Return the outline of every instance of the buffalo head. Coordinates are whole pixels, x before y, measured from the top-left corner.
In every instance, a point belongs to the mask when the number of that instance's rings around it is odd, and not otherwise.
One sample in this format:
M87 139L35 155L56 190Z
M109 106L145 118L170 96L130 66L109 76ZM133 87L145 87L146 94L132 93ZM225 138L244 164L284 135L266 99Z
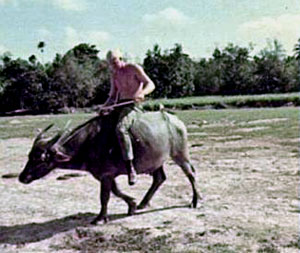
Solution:
M61 132L52 138L45 138L44 133L54 125L52 123L40 133L36 138L34 142L31 150L29 154L27 163L24 169L19 176L19 181L22 183L28 184L35 180L39 179L45 176L51 172L57 165L57 153L55 149L55 144L61 136Z

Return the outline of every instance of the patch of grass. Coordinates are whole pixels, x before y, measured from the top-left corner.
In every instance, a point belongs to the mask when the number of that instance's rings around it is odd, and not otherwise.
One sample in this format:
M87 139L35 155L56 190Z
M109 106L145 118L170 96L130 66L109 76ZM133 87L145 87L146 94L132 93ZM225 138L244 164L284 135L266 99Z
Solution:
M231 138L230 136L227 138L217 140L218 143L224 143L234 141L239 141L243 139L242 137L238 137L232 136Z
M248 151L259 150L263 148L261 147L243 147L231 148L226 147L222 148L216 148L215 150L218 152L227 153L231 153L240 152L244 153Z
M70 234L65 237L61 245L52 245L52 248L56 250L75 250L83 252L102 252L106 251L129 252L137 251L144 252L171 252L171 246L170 241L171 235L169 234L161 236L152 237L149 232L147 228L137 229L129 229L125 228L124 233L118 234L106 235L102 232L97 232L92 230L86 229L76 229L75 233Z
M255 95L233 96L211 96L191 97L175 99L160 99L147 102L144 106L145 109L151 110L155 110L159 108L159 104L161 104L166 108L181 110L198 109L204 108L215 109L241 108L248 107L277 107L286 105L290 105L299 106L300 102L299 93L288 93L286 94L273 94Z
M298 123L299 117L298 108L290 107L285 107L283 108L244 109L242 110L233 109L223 110L201 110L177 111L176 113L184 122L187 126L191 122L199 122L199 128L189 129L189 133L194 133L203 132L202 123L200 122L205 122L206 125L212 124L216 124L217 126L205 128L205 134L212 136L217 136L228 137L237 135L236 129L243 128L238 124L258 120L285 118L286 120L266 124L267 128L259 131L245 132L237 132L242 137L253 138L268 137L282 139L289 139L298 138L299 128ZM55 126L48 132L55 131L55 128L63 128L70 119L71 123L70 126L74 127L96 115L97 114L90 114L78 113L76 114L48 115L30 116L2 117L0 119L0 139L17 138L33 138L37 133L38 128L42 129L54 122ZM188 138L193 139L204 138L203 136L193 135ZM292 146L297 145L297 142L287 144ZM251 125L254 129L257 125Z
M285 245L285 247L290 248L295 248L300 249L300 238L299 237L295 238L296 239L290 241L289 243Z
M81 114L73 114L51 115L26 116L2 117L0 119L0 139L19 138L34 138L37 134L39 129L43 129L54 122L55 126L48 132L55 131L55 128L63 128L69 120L70 122L70 126L74 127L81 123L82 123L90 118L96 114Z
M204 240L204 236L206 235L206 231L204 229L203 231L195 233L186 233L184 234L184 238L183 240L185 244L188 244L199 243L199 242Z
M213 234L223 233L221 230L217 229L211 229L209 232Z
M277 247L277 246L271 243L267 244L269 243L266 243L260 247L257 252L260 253L280 253L280 251Z
M240 227L236 236L243 237L245 241L249 240L253 240L257 241L258 247L257 252L266 253L290 252L282 250L284 249L288 250L288 248L299 249L299 237L295 235L288 235L281 230L277 226L272 228L254 227L247 229Z
M199 111L195 110L185 111L177 111L176 114L186 123L194 121L205 121L207 125L211 125L214 127L206 127L204 132L211 136L217 136L228 137L237 135L237 134L243 138L257 138L284 139L292 139L299 138L299 132L300 128L298 123L299 121L299 108L289 107L283 107L281 108L246 109L212 110L205 110ZM258 120L270 120L270 123L263 125L267 127L258 131L243 132L243 131L238 132L236 131L250 126L242 126L240 125L249 122L256 121ZM198 132L203 131L203 128L199 127L189 131ZM283 118L287 120L272 122L272 119L278 119ZM262 124L253 124L250 128L254 128ZM298 145L297 142L288 144L291 145ZM190 136L191 140L196 136Z
M217 244L210 245L209 244L207 248L210 252L219 253L237 253L237 251L233 250L231 246L227 244L221 243L215 243Z

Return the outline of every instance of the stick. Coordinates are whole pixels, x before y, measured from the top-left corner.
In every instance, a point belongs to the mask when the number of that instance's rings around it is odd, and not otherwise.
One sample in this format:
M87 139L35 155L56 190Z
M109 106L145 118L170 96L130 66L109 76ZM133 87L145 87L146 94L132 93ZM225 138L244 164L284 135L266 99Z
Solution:
M115 104L108 106L106 106L99 109L101 110L105 110L110 109L121 106L134 103L136 102L133 100L130 101L128 101L120 103Z

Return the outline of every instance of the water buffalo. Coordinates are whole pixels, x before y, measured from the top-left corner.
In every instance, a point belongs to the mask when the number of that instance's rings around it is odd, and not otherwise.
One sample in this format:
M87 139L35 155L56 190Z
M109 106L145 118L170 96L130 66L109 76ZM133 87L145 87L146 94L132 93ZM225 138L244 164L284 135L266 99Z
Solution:
M56 168L87 171L91 173L95 178L101 182L101 192L100 194L101 210L99 214L92 223L96 223L101 220L107 221L107 207L111 191L125 201L128 205L128 215L132 215L136 210L145 208L157 190L166 178L163 168L164 163L170 157L180 166L191 184L193 193L192 203L191 206L195 208L200 197L196 189L195 176L195 171L190 162L188 150L187 136L187 132L183 123L174 115L164 111L151 112L139 113L130 130L135 157L134 164L138 174L146 173L152 175L153 179L153 183L138 206L133 199L120 191L116 183L115 178L120 175L127 174L115 134L114 128L115 120L113 116L97 116L93 118L71 131L61 131L51 138L45 137L45 133L52 125L43 130L35 139L26 166L19 176L19 181L25 184L28 184L35 180L42 178Z

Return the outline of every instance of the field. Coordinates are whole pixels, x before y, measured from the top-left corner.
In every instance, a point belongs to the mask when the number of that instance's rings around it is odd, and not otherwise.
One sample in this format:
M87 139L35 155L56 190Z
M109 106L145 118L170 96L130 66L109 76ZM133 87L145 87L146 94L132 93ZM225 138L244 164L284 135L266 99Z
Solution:
M296 91L295 93L272 94L250 95L223 96L200 96L180 98L151 100L145 104L145 108L150 109L155 108L159 108L159 104L163 104L165 108L170 108L179 110L186 109L184 110L193 109L215 109L252 108L271 107L294 106L300 106L300 99L299 95Z
M126 216L127 206L119 199L112 196L109 205L110 222L94 226L88 224L99 211L99 183L86 173L57 170L45 178L28 185L20 184L16 177L25 164L37 128L42 128L52 122L61 128L71 118L73 127L94 115L91 114L49 115L40 116L0 117L0 252L227 252L299 252L299 228L298 224L299 210L299 108L291 107L281 107L270 109L243 109L178 111L177 115L185 122L188 128L192 161L197 171L198 188L204 197L202 202L195 210L188 207L192 194L189 184L179 167L170 160L166 165L167 180L154 197L150 207L130 217ZM117 179L122 190L140 201L151 183L151 177L141 174L136 185L132 187L127 186L127 177L122 176Z

